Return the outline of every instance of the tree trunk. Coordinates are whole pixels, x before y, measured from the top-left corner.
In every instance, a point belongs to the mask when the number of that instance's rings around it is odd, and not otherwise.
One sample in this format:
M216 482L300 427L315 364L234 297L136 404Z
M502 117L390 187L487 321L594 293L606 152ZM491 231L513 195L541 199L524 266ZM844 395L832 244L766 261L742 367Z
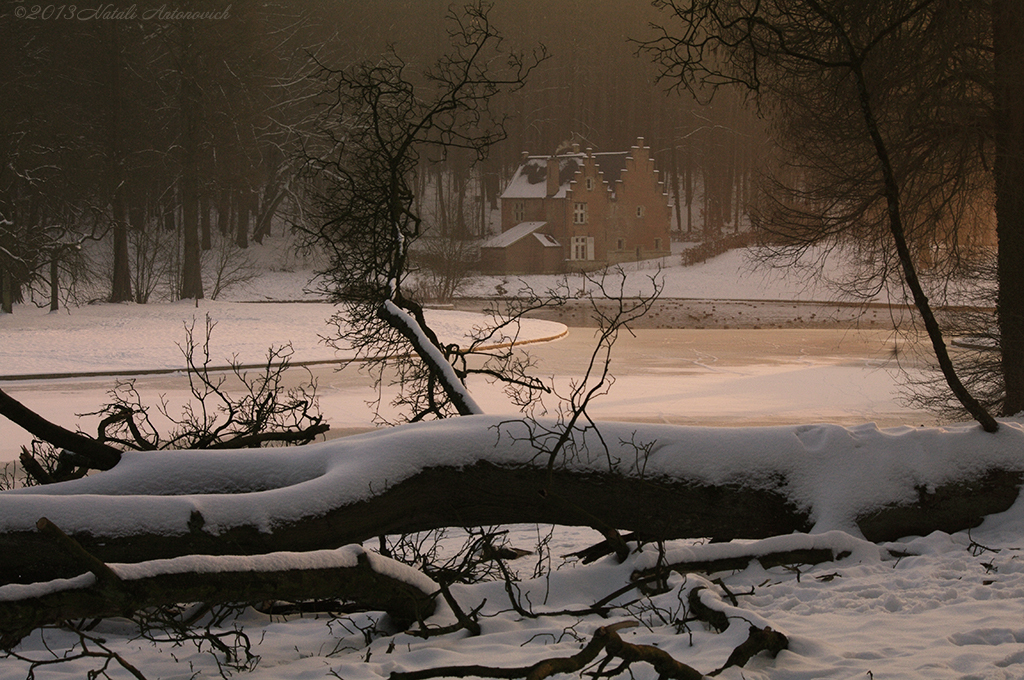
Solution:
M909 248L903 223L901 192L889 154L888 148L877 123L866 78L861 63L855 59L852 44L848 46L852 64L851 69L858 91L861 109L868 134L873 144L883 178L883 194L886 201L888 224L903 272L905 282L912 295L913 302L920 314L942 374L952 393L965 409L988 432L996 432L999 428L998 423L982 404L969 392L958 376L945 344L940 327L919 278Z
M5 268L0 269L0 313L4 313L9 314L13 313L13 278L9 268Z
M327 510L286 517L265 516L249 524L219 524L211 531L200 511L192 509L187 531L175 534L162 526L147 527L141 519L129 534L106 535L100 528L68 533L87 551L104 562L133 562L196 554L223 555L330 549L385 534L407 533L451 526L479 526L526 523L613 527L637 531L650 540L704 537L719 541L741 538L761 538L811 530L809 512L795 507L787 499L779 481L779 490L746 487L735 484L712 485L689 479L644 480L615 473L544 469L540 467L479 462L458 468L429 467L385 489L368 480L372 493L362 500L340 503ZM986 515L1007 510L1016 500L1021 474L994 471L973 480L920 490L917 502L873 510L856 521L867 540L884 541L941 530L952 533L977 526ZM67 578L82 572L79 563L31 527L0 533L0 584ZM45 512L52 518L71 497L59 494ZM9 516L22 496L11 496L6 508L0 494L0 511Z
M123 141L125 131L121 125L121 112L123 101L123 90L121 80L121 50L118 22L110 22L108 29L109 50L108 59L109 111L107 135L106 158L107 185L110 199L113 242L110 303L127 302L133 300L129 260L125 196L125 175Z
M94 469L105 470L113 468L120 460L121 452L88 436L70 431L43 418L0 390L0 415L4 416L33 435L60 448L70 450L83 459L82 463Z
M111 293L109 301L114 303L129 301L133 299L129 262L128 231L123 187L119 187L114 193L112 205L113 237L113 268L111 282Z
M188 569L177 573L172 565L155 565L143 575L133 577L131 567L126 565L107 565L97 561L59 531L55 540L51 524L51 542L62 547L67 554L78 554L80 572L92 571L97 579L88 587L56 589L48 593L0 602L0 648L9 650L34 629L72 619L126 616L138 610L187 602L202 602L206 604L253 603L275 600L300 600L334 599L357 603L389 613L403 627L429 616L434 610L433 594L401 580L403 572L414 572L409 567L375 555L370 555L357 546L317 554L317 566L302 568L287 566L287 559L277 560L270 556L264 569L259 561L234 564L230 558L207 559L202 570ZM42 519L39 526L47 528L48 520ZM421 576L416 581L430 582Z
M263 239L271 234L271 229L273 218L284 199L286 195L285 187L277 184L272 185L268 185L265 190L263 204L260 209L256 227L253 234L253 240L262 245Z
M231 190L222 188L219 192L218 196L217 213L217 227L221 235L227 238L230 233L231 229Z
M685 231L688 237L692 235L693 227L693 212L692 208L693 200L693 176L692 167L693 163L689 151L685 157L683 178L685 194L686 216L686 227Z
M208 191L201 191L199 202L200 216L201 240L201 250L208 251L212 249L211 216L210 212L211 210Z
M176 231L175 211L173 193L173 189L169 190L170 195L166 200L163 211L163 227L165 232L172 233Z
M999 291L997 304L1005 395L1002 413L1008 416L1024 411L1024 278L1019 271L1024 258L1024 87L1024 43L1020 40L1024 32L1024 8L1018 0L993 0L992 15L995 78L994 106L995 114L995 148L994 168L998 247L998 277Z
M234 241L236 246L244 249L248 247L248 238L249 224L250 206L248 190L244 189L240 189L236 194L235 208L236 228L235 237Z
M200 299L204 298L201 267L201 254L198 224L198 197L199 128L199 108L201 104L201 94L197 80L199 71L198 59L193 42L193 28L189 22L184 22L182 30L184 37L182 52L182 65L179 75L181 83L180 113L183 125L181 190L183 246L181 277L179 295L181 299Z
M450 228L448 210L445 202L444 179L444 172L439 164L436 170L436 193L439 234L438 235L445 238L449 233Z
M204 295L201 268L201 253L198 229L198 212L196 168L187 162L182 178L182 211L183 246L181 278L179 299L202 299Z
M51 259L49 263L50 301L49 311L54 312L59 310L59 261L60 253L59 249L55 249L52 254Z

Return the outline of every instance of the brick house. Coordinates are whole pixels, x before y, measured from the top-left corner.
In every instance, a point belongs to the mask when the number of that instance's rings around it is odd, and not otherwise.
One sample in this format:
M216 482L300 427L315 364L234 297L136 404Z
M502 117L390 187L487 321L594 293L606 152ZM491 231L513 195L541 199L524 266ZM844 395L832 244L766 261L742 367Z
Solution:
M640 137L630 152L581 153L575 144L572 152L548 157L524 155L523 161L500 198L502 233L480 245L480 266L483 271L506 273L551 273L597 269L612 264L662 257L670 254L670 229L671 207L648 148Z

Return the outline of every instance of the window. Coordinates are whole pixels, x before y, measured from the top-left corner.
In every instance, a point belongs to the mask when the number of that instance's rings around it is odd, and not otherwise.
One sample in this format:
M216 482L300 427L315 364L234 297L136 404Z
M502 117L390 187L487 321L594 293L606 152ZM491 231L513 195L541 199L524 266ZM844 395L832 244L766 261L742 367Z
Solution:
M572 260L594 260L594 241L593 237L581 236L574 236L571 243L572 247L570 258Z
M621 251L625 249L625 239L621 238L618 238L616 242L616 249Z
M645 211L645 210L644 206L638 206L636 209L636 215L639 219L640 218L644 217Z
M585 181L586 188L588 191L592 191L594 187L594 179L590 177L587 177Z
M662 239L660 238L655 238L654 243L654 250L657 251L661 251L662 249Z
M574 202L573 223L576 224L587 224L587 202Z
M516 201L513 205L513 213L514 221L517 223L521 222L525 220L525 203L522 201Z

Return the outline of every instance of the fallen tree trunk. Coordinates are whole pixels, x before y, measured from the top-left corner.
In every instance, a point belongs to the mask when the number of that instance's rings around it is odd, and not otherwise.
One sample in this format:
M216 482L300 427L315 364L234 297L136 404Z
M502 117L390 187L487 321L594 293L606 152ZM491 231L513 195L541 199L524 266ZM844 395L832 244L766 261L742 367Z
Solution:
M119 450L85 435L68 430L43 418L0 389L0 414L40 439L48 442L61 449L65 449L74 453L80 465L99 470L110 470L122 459Z
M607 474L556 472L551 480L541 468L507 467L481 462L465 468L430 468L366 500L337 506L327 513L275 524L270 532L248 523L237 526L210 528L200 510L192 511L188 532L171 536L165 531L136 530L124 536L78 531L67 532L89 552L105 562L129 562L173 557L190 554L255 554L323 549L361 542L383 534L399 534L453 526L482 526L521 523L588 525L586 513L613 527L643 529L645 533L665 538L712 536L719 540L766 537L811 529L808 516L794 508L781 493L733 486L701 486L684 481L663 480L654 483ZM38 532L31 530L0 533L0 582L29 582L78 575L78 566ZM553 487L558 494L540 492Z
M809 531L812 527L808 514L795 508L780 492L744 488L737 485L698 485L683 480L650 482L611 475L556 472L551 479L541 469L501 467L482 462L468 468L431 468L367 500L341 505L327 513L276 524L270 532L249 524L209 529L200 510L193 511L188 532L175 535L141 529L120 536L80 531L70 533L76 541L104 562L129 562L199 554L259 554L283 551L308 551L358 543L382 534L405 533L452 526L479 526L522 523L587 525L587 516L596 516L609 526L642 530L645 536L664 539L710 537L716 540L749 539ZM985 515L1009 509L1016 497L1020 475L995 472L982 479L923 492L918 505L889 507L872 512L861 527L869 541L878 541L939 530L952 532L977 526ZM0 534L0 583L29 582L76 576L80 566L37 531L11 531ZM558 489L558 494L540 494L547 488Z
M620 659L625 667L637 662L644 662L652 665L659 674L659 678L673 678L679 680L699 680L705 676L693 668L676 660L664 651L650 645L637 645L624 642L616 631L626 628L636 627L638 623L634 621L626 621L596 629L592 638L581 651L571 656L545 659L530 666L507 668L480 666L482 665L441 667L407 672L392 672L388 680L428 680L432 678L458 678L471 677L509 679L543 680L551 675L573 673L583 670L595 660L601 651L607 652L608 658L600 665L601 670L610 659Z
M127 616L143 609L186 602L201 602L206 604L253 603L274 600L336 599L387 612L401 628L424 619L434 612L436 585L418 571L353 545L337 550L303 554L283 553L252 557L194 556L136 564L102 564L90 556L76 555L81 568L92 572L68 581L0 587L0 649L10 650L35 628L74 619Z
M997 463L1008 465L1021 453L1021 436L1010 426L995 439L976 431L853 432L832 426L725 430L601 424L603 441L621 441L625 448L589 453L581 436L567 460L549 472L537 441L509 435L506 429L523 426L478 416L401 427L301 448L227 451L128 452L116 469L79 480L0 494L0 583L24 583L76 576L82 569L37 531L35 523L42 515L52 519L89 552L104 562L135 562L193 554L244 555L333 548L383 535L455 526L543 523L635 530L651 540L700 537L721 541L805 532L813 527L812 517L829 516L830 527L861 532L872 542L939 530L953 532L977 526L986 515L1007 510L1016 498L1022 475L1014 470L991 469ZM845 487L833 478L857 480L862 471L854 457L876 440L888 446L899 435L911 439L900 447L928 447L929 457L874 456L889 467L867 486L874 498L841 497ZM1001 446L1010 452L948 480L927 474L941 455L957 461L991 454ZM813 444L812 478L800 459ZM658 446L639 447L646 440Z

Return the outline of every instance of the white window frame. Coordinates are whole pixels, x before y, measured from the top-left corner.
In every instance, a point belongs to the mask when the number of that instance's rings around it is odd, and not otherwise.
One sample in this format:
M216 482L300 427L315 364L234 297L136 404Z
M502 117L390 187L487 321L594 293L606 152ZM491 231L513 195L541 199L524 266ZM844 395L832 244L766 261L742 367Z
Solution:
M577 261L594 260L594 238L587 236L572 236L571 243L570 260Z
M592 177L587 177L585 181L586 188L589 192L593 190L595 185L594 180Z
M587 202L575 202L573 206L573 224L588 224L588 217Z
M645 213L645 206L641 205L636 207L636 215L639 219L640 218L644 217Z

